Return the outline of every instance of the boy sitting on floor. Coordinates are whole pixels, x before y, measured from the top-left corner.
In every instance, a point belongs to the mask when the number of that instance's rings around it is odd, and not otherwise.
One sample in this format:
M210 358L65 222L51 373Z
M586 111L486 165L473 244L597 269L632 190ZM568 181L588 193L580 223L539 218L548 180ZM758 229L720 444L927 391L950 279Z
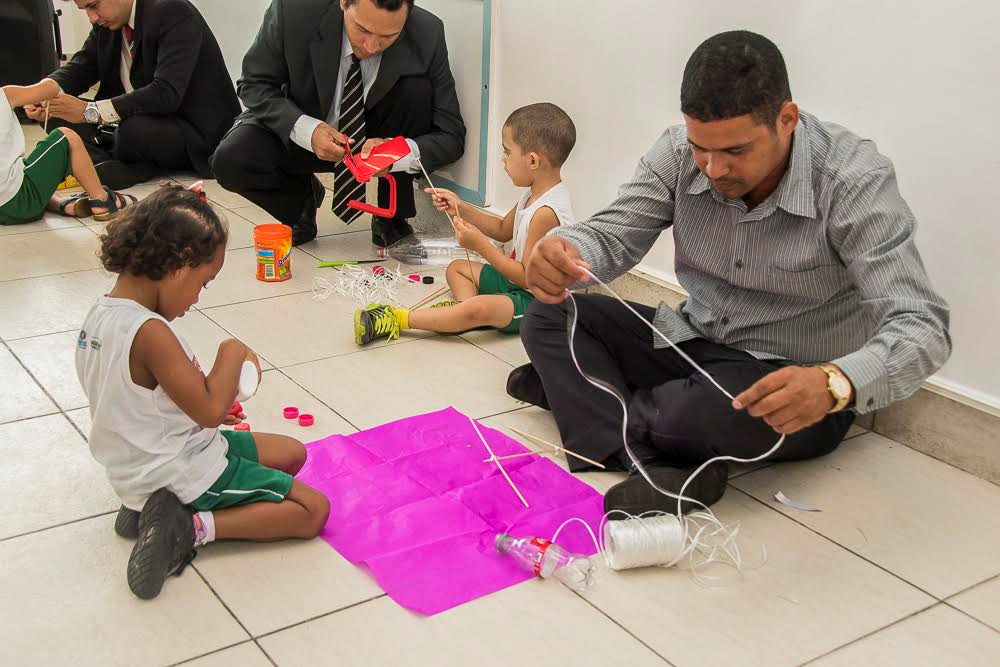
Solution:
M0 224L7 225L29 223L40 219L46 209L77 217L94 216L97 221L109 221L123 208L137 201L134 196L117 193L102 185L81 137L71 129L61 128L55 130L42 140L28 157L24 157L25 139L13 109L49 100L61 93L58 84L49 78L31 86L4 85L0 101L0 189ZM63 199L53 197L59 185L70 173L78 180L86 192Z
M486 264L463 259L452 261L445 276L456 301L444 301L427 310L413 311L388 305L372 305L354 314L355 342L362 345L378 339L396 339L403 329L418 329L446 333L458 333L482 327L490 327L517 334L525 310L533 297L525 288L525 265L536 242L554 228L574 222L568 190L561 180L561 168L575 144L576 135L574 123L563 110L551 103L537 103L514 111L503 126L503 166L515 186L530 188L503 219L465 204L459 210L460 198L449 190L429 189L436 207L453 217L458 244L488 260ZM513 241L513 253L507 258L489 239L502 242Z

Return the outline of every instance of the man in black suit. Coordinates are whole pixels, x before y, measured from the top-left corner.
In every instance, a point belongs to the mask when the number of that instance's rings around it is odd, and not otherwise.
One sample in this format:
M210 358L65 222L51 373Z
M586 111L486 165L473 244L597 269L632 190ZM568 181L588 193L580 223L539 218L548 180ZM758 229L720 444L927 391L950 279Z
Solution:
M48 77L57 82L64 92L49 103L50 127L64 125L73 128L83 137L103 183L115 189L124 188L152 177L159 170L193 170L203 177L210 177L209 158L241 109L218 43L204 19L188 0L75 0L78 7L86 12L93 27L85 43L71 61ZM100 83L95 103L78 98L95 83ZM26 109L29 116L41 122L45 117L45 108L38 106Z
M346 148L365 157L371 147L389 137L404 136L412 154L392 167L399 186L396 218L375 218L372 223L372 241L383 247L412 232L406 219L415 215L412 181L421 163L429 172L457 160L464 152L465 130L449 64L442 21L406 0L272 0L257 36L244 59L238 92L247 109L216 151L211 163L221 185L250 199L293 230L293 242L298 245L316 237L316 211L325 193L314 173L334 172L333 211L348 224L358 215L345 204L364 196L364 190L342 166ZM379 179L379 205L387 206L388 188L385 179Z

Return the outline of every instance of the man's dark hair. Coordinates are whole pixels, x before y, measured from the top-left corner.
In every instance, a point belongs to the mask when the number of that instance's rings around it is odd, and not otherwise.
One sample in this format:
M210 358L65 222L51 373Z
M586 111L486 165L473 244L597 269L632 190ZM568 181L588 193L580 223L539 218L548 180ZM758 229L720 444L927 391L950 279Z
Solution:
M100 258L105 269L113 273L125 273L157 281L185 266L197 267L212 260L219 249L225 246L228 236L226 225L205 198L197 193L177 185L165 186L138 203L128 207L108 225L101 239Z
M792 99L785 62L777 46L767 38L752 32L740 30L721 33L707 39L696 49L686 64L681 89L681 111L686 115L703 122L728 119L749 114L756 123L774 126L783 103Z
M398 10L405 5L411 10L414 4L414 0L372 0L372 2L378 9L394 12ZM356 4L359 0L344 0L344 4L345 8L350 7Z
M560 167L567 159L576 142L576 132L575 125L566 112L554 104L548 103L536 103L515 110L507 119L505 126L510 128L513 141L525 152L536 152L545 157L554 167Z

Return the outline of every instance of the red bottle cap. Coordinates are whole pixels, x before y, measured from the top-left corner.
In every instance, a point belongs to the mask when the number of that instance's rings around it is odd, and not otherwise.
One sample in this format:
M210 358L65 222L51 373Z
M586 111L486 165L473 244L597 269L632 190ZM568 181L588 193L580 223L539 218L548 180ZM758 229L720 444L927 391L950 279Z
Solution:
M384 266L377 266L373 267L372 271L374 275L381 275L385 274L386 270Z
M235 401L232 406L228 414L234 415L243 412L243 407L239 401Z
M234 430L241 431L249 431L251 430L250 426L248 422L241 422L234 426Z
M314 419L313 415L303 413L298 416L298 422L300 426L307 427L314 425Z
M296 419L299 415L299 409L294 406L288 406L283 409L284 418L289 419Z
M411 282L418 283L422 280L419 274L413 273L408 276L408 280Z

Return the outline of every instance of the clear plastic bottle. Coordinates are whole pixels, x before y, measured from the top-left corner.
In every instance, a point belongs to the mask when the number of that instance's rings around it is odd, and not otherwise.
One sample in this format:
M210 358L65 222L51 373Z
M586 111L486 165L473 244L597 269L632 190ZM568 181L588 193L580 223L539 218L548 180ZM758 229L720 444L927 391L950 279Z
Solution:
M378 256L391 258L397 261L407 264L444 266L456 259L464 259L468 256L476 256L457 243L454 237L425 238L412 233L386 248L375 248Z
M570 552L545 538L535 537L516 538L506 533L497 534L495 542L498 552L510 555L524 569L532 572L544 579L555 578L574 590L583 590L591 585L595 569L593 563L588 557Z

